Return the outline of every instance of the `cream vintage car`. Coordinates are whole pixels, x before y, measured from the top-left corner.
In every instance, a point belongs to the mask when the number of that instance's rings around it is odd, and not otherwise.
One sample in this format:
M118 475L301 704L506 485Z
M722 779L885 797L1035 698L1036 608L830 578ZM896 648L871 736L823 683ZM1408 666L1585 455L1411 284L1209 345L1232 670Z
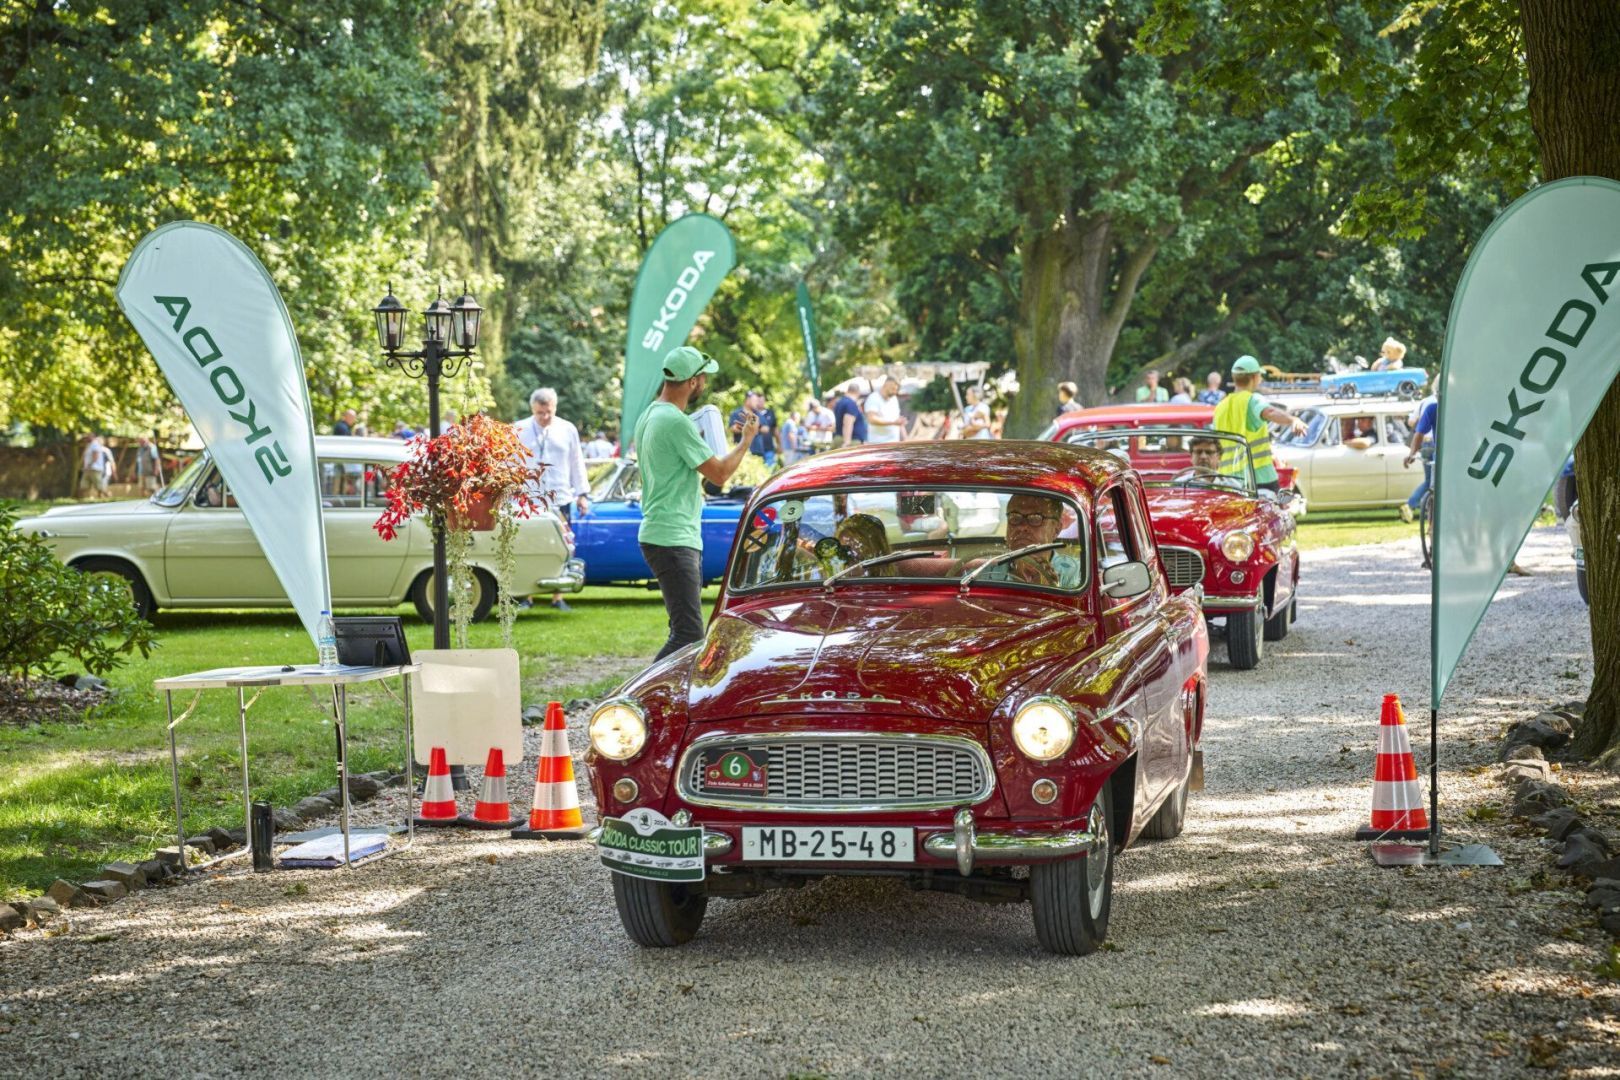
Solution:
M148 500L57 507L18 523L19 529L45 537L61 561L80 569L126 579L143 615L162 608L287 607L287 597L225 482L205 451ZM406 456L406 444L397 439L320 436L316 438L334 608L393 606L410 599L424 619L431 619L432 539L427 522L418 516L392 542L381 539L372 527L384 507L389 474ZM556 515L547 511L520 524L513 588L521 594L555 591L576 592L584 585L583 563L573 557L573 541ZM474 618L485 618L496 599L494 533L474 533Z
M1279 395L1272 402L1296 414L1308 424L1304 435L1274 434L1273 451L1277 463L1296 469L1295 484L1312 511L1393 507L1405 502L1424 478L1421 462L1405 468L1411 434L1409 422L1415 402L1393 398L1362 398L1344 402L1315 398L1308 404Z

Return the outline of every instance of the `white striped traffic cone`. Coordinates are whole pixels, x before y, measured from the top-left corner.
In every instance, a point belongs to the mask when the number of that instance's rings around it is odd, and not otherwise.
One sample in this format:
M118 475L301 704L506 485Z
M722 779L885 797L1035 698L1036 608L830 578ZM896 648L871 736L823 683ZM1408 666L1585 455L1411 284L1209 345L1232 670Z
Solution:
M549 704L542 732L542 744L538 759L532 809L527 828L514 830L511 838L530 839L565 839L582 837L587 831L582 820L562 704L554 701Z
M472 828L486 830L506 830L522 824L522 819L513 817L507 792L504 756L501 748L495 747L488 752L480 793L472 815L464 815L459 818L460 825Z
M1428 838L1429 828L1416 767L1408 739L1404 716L1398 695L1390 694L1384 696L1381 712L1370 825L1357 830L1357 840L1404 839Z
M429 771L418 813L414 819L415 824L419 826L439 827L458 825L457 808L444 747L432 747L430 753Z

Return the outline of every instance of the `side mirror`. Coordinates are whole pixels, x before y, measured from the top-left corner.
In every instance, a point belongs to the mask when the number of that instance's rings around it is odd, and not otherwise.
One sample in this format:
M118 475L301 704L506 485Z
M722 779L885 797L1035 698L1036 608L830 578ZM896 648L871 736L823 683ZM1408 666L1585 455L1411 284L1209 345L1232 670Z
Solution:
M1146 593L1151 587L1151 576L1146 563L1138 561L1128 561L1108 567L1103 572L1101 592L1106 596L1118 599L1129 599Z

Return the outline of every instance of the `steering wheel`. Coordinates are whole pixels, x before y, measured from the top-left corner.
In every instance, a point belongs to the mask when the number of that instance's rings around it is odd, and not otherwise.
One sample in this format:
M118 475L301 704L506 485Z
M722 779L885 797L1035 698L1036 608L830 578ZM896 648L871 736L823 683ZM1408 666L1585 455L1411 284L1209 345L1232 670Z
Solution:
M1186 488L1197 482L1204 486L1221 487L1241 489L1241 482L1234 477L1226 476L1207 468L1196 466L1191 466L1178 471L1171 479L1171 483Z

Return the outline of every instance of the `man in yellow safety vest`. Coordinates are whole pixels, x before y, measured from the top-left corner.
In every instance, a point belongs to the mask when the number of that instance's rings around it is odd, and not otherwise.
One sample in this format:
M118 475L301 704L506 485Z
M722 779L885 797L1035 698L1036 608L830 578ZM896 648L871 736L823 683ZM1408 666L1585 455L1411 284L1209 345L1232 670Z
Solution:
M1287 424L1297 433L1303 434L1307 427L1303 420L1272 404L1256 391L1264 377L1259 363L1253 356L1243 355L1235 361L1231 370L1235 389L1215 407L1212 426L1215 430L1239 435L1248 446L1257 486L1275 493L1279 491L1278 475L1272 457L1270 423ZM1245 471L1242 450L1237 444L1223 441L1221 473L1241 476Z

